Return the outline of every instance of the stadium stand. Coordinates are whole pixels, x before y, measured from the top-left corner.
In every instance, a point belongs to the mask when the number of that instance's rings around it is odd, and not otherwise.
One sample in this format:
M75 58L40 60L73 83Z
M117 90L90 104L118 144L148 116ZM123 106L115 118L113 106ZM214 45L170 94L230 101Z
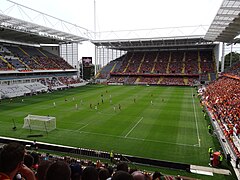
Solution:
M36 83L28 83L22 84L32 92L45 92L49 89L47 87L42 84L38 82L34 82Z
M26 83L22 84L6 85L2 85L0 86L0 90L2 98L11 98L21 96L23 96L35 93L41 92L45 92L49 89L47 87L40 83L36 82L34 83Z
M234 64L233 65L233 66L225 71L226 74L238 77L240 77L240 61L239 61Z
M213 57L213 55L211 51L201 51L200 54L200 67L202 72L205 73L209 73L214 72L214 61L212 61Z
M0 43L0 87L1 99L6 98L11 98L19 96L23 96L31 94L35 94L41 92L46 92L49 90L53 90L65 88L69 87L73 87L82 85L83 81L76 77L76 70L70 65L62 58L38 47L6 43Z
M121 66L117 69L113 66L114 61L106 65L98 75L96 78L99 79L103 78L107 80L108 83L120 83L118 82L129 84L140 84L163 85L169 85L192 86L193 84L197 84L201 81L208 81L216 79L216 72L214 68L214 60L213 56L212 51L206 50L197 51L196 49L191 51L161 51L129 52L122 57L118 58L118 62L121 61ZM121 76L117 79L116 76Z
M1 86L0 89L3 98L11 98L20 96L24 96L26 94L30 94L31 92L31 90L27 89L27 88L21 85L9 85L5 86Z
M240 87L240 79L238 75L235 70L239 70L239 61L234 66L223 73L221 77L216 80L212 82L205 88L201 89L203 97L202 102L206 107L214 121L217 121L218 125L221 129L221 130L234 153L234 157L240 157L240 142L239 138L240 130L240 121L239 123L240 115L240 95L239 91Z
M2 44L0 48L1 48L1 57L0 55L1 60L8 64L11 68L12 69L17 69L36 70L40 69L45 70L56 70L75 69L71 66L63 59L46 51L40 49L36 47L25 46L21 45L22 46L7 44ZM4 66L0 68L6 68L6 64L5 67Z

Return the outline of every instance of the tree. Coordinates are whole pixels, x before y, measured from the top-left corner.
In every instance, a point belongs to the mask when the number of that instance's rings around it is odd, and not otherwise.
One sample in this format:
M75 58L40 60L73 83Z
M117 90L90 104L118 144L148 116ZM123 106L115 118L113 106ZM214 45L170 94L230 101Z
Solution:
M231 52L233 53L230 52L229 54L225 55L224 69L225 68L226 69L230 67L236 62L240 60L240 54L236 52ZM231 55L232 57L232 61L230 61L231 59Z

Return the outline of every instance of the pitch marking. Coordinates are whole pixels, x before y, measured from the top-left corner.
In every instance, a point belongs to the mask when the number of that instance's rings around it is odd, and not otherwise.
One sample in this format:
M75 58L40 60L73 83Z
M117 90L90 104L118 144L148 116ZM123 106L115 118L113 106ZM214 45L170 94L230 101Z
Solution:
M197 133L198 139L198 146L201 147L201 143L200 142L201 140L200 139L198 126L197 121L196 111L195 108L195 104L193 96L193 90L192 92L192 101L194 110L194 114L196 126ZM192 89L191 88L191 90L192 90Z
M84 131L80 131L78 132L88 134L102 136L117 138L121 138L130 140L143 141L148 142L161 143L175 145L184 146L195 147L199 147L199 144L195 145L188 144L176 143L169 142L165 141L154 140L148 139L137 138L133 137L117 136L108 134L98 133ZM79 130L72 130L59 128L57 129L64 130L73 132L77 132Z
M143 118L142 116L140 119L133 127L124 137L127 138L127 137L134 129L142 120Z

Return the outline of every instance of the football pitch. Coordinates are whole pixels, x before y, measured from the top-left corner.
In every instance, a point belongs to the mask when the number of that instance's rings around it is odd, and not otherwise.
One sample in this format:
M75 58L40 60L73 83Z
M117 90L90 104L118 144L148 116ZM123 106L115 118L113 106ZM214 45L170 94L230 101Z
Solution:
M116 153L132 155L142 157L207 166L209 162L208 151L209 146L214 147L214 139L208 134L207 127L208 122L204 118L195 89L190 87L126 86L119 86L87 85L87 86L34 96L14 98L11 103L9 99L3 100L0 105L0 136L4 136L25 139L34 140L26 137L31 134L43 134L43 137L33 138L38 141L104 151L109 151L113 150ZM35 115L52 116L56 117L57 124L57 128L49 133L38 131L30 131L22 128L24 119L29 114ZM17 129L12 131L13 123L14 119Z

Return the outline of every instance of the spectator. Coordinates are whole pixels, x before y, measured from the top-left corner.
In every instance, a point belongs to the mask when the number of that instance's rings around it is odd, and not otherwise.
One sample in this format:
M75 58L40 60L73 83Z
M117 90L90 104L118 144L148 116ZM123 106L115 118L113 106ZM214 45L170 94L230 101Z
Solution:
M12 180L17 173L18 172L28 180L35 180L35 176L32 170L27 167L27 166L23 164L23 160L25 152L25 150L24 146L18 143L10 143L7 145L5 145L1 151L0 158L0 179L8 179Z
M133 179L136 180L145 180L145 175L140 171L136 171L132 173Z
M165 175L163 175L159 172L155 171L157 172L154 172L152 176L152 180L158 180L165 179L164 176Z
M87 166L83 171L82 176L82 180L98 180L98 174L97 170L93 167L91 166Z
M39 154L35 152L32 152L31 155L32 156L34 160L33 165L33 169L37 170L38 168L39 158Z
M127 172L128 172L128 164L125 162L119 162L117 165L117 171L121 170Z
M33 165L34 161L34 159L30 154L26 154L24 157L24 163L27 167L31 169Z
M112 176L111 180L134 180L132 176L133 175L131 175L128 173L124 171L120 171L122 170L118 171Z
M39 165L37 171L36 176L38 180L45 180L46 173L49 166L50 166L52 162L48 160L43 160Z
M100 170L98 174L99 174L99 180L105 180L110 177L109 171L106 169L104 168Z
M108 166L107 168L109 172L110 176L112 176L113 172L113 167L112 166Z
M82 168L80 164L78 163L73 163L70 165L71 173L71 180L80 180L81 178L82 172Z
M55 180L53 179L60 180L70 180L71 178L71 171L69 165L62 161L59 161L52 163L47 170L46 175L46 176L45 180Z

